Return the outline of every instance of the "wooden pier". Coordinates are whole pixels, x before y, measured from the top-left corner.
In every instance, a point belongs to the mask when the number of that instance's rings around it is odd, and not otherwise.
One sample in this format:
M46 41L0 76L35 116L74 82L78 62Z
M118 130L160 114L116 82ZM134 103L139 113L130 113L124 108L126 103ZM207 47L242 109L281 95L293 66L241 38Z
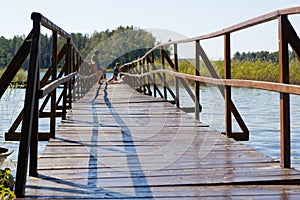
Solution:
M124 77L124 83L114 85L100 84L94 85L98 80L91 66L76 47L71 35L39 13L32 13L31 18L34 25L0 79L0 99L25 61L29 57L27 85L25 94L24 107L5 135L6 140L20 140L19 147L15 189L16 196L22 198L52 199L56 198L67 199L99 199L103 198L120 199L157 199L161 198L176 199L202 198L223 199L300 199L300 171L291 168L290 94L300 95L300 85L290 84L289 71L289 45L300 59L300 39L288 16L300 13L300 6L279 10L251 19L213 33L176 41L172 41L155 46L139 59L123 64L120 71ZM278 25L278 33L279 83L254 80L243 80L231 78L231 37L233 33L277 19ZM231 87L246 87L278 92L280 104L280 162L262 154L236 140L248 140L250 132L232 99ZM208 83L217 86L224 100L225 135L220 133L207 125L198 121L201 108L200 83ZM224 64L223 77L218 74L205 51L201 41L223 36ZM51 64L42 78L40 76L40 57L43 52L40 48L41 26L52 32ZM178 54L179 45L192 43L195 54L193 67L194 75L180 72ZM182 85L195 104L187 108L181 108L179 89ZM39 118L49 118L49 133L39 133ZM38 140L50 139L42 155L38 157ZM211 76L205 77L200 75L200 65L202 61ZM238 133L231 131L234 118L242 132ZM194 118L178 108L194 111ZM56 131L56 120L59 116L63 121ZM168 80L174 80L174 91L168 86ZM194 92L185 81L194 82ZM135 90L154 95L152 97L141 94ZM167 101L169 93L175 106ZM173 48L172 54L166 50ZM21 132L16 131L21 124ZM62 91L58 92L57 87L61 87ZM58 63L63 67L58 70ZM49 105L49 110L45 109Z
M279 162L256 151L252 148L225 136L206 125L194 119L164 99L151 97L138 93L125 84L97 85L82 99L74 103L67 117L59 127L56 133L56 138L50 140L43 153L38 160L38 177L28 177L26 188L26 198L97 199L105 198L120 199L142 199L146 198L155 199L165 198L170 199L197 199L201 198L222 199L300 199L300 172L294 169L282 168Z

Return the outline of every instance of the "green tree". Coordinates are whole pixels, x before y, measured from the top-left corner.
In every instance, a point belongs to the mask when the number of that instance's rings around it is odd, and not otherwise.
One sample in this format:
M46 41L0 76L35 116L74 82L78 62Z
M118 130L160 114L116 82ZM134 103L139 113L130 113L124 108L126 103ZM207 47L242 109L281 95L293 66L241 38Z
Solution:
M114 30L107 30L100 32L95 32L91 35L79 33L71 33L71 37L77 48L81 53L83 57L89 61L94 50L99 48L101 57L101 62L104 67L113 67L116 62L121 62L121 64L125 63L142 56L150 49L154 47L156 40L151 34L143 30L130 26L122 27L124 26L120 26ZM1 35L0 39L0 68L6 67L12 59L23 42L25 38L25 35L21 36L16 36L11 39L7 39ZM41 34L40 53L41 51L40 64L41 68L49 68L51 64L52 48L52 36L45 35ZM66 41L67 40L59 35L58 40L58 51L62 48ZM28 58L23 66L24 70L28 68Z

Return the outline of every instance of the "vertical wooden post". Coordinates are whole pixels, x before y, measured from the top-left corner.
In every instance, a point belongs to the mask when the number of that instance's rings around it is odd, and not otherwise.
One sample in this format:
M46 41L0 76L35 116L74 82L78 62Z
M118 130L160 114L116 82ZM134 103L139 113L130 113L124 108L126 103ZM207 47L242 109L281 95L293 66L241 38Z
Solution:
M144 77L142 78L143 86L143 92L145 95L147 90L146 87L147 89L146 81L146 77ZM141 66L142 70L141 69L142 73L140 74L142 74L146 73L145 60L145 58L143 58L142 62L141 60L142 64Z
M135 62L135 64L136 74L140 74L139 62ZM136 78L137 82L137 86L136 87L140 90L141 90L141 86L140 88L141 82L140 77L138 77Z
M83 78L81 80L81 96L82 98L85 94L85 84L86 80L87 79ZM87 74L86 66L86 62L84 60L80 60L82 61L81 73L85 75Z
M131 85L132 83L132 88L135 89L135 85L136 79L134 77L130 77ZM130 68L130 73L133 74L134 74L135 68L134 70L133 64L129 64Z
M138 74L138 72L137 63L132 63L133 67L133 72L134 74ZM135 82L134 83L135 87L133 88L138 89L139 84L138 81L139 80L138 77L136 77L134 78Z
M179 78L177 77L175 77L175 92L176 96L175 103L177 108L180 108L179 89ZM178 72L178 53L177 44L174 44L174 71Z
M140 70L140 74L141 76L144 72L145 73L144 63L144 59L142 60L140 60L139 63ZM145 77L141 77L140 79L141 83L141 92L142 90L144 95L145 93L145 89L146 91L145 84Z
M72 106L73 96L73 91L75 79L75 77L73 77L73 78L69 80L69 97L68 95L69 101L69 107L71 110ZM72 43L71 48L71 62L69 71L70 73L75 72L75 49Z
M74 99L72 100L76 101L78 98L78 84L76 76L73 79L74 88L73 89L73 97ZM74 68L74 72L76 71L77 73L80 65L79 64L79 55L75 50L74 56L75 60L74 63L75 61Z
M164 98L165 99L167 99L167 93L166 82L166 78L165 74L162 74L163 81L162 79L163 84ZM165 65L164 50L162 46L160 50L161 59L162 69L165 69Z
M40 75L39 62L38 60L38 65L36 69L37 70L36 74L37 78L36 85L36 92L35 101L33 106L34 112L32 124L32 129L30 145L30 156L29 175L32 176L37 176L37 170L38 150L38 136L39 108L39 99L37 93L37 92L40 88L40 84L39 79L40 81Z
M72 91L72 79L70 79L67 83L68 88L67 97L67 108L70 109L71 107ZM73 56L72 51L73 53L73 48L71 44L71 38L70 41L70 47L69 52L70 50L69 54L70 58L69 56L68 74L70 74L72 72L73 60Z
M57 77L57 33L58 32L54 31L52 33L52 63L51 67L52 75L52 81L55 81ZM51 138L55 138L55 134L56 114L56 94L57 90L55 88L51 93L51 107L50 126L50 130Z
M200 119L200 108L199 104L200 92L200 83L199 81L195 81L194 90L195 99L194 97L195 109L195 119L198 120ZM195 43L195 74L196 76L200 76L200 68L199 49L200 45L199 40L196 40Z
M153 83L154 97L157 97L157 92L156 77L154 73L153 76ZM154 66L154 62L155 58L154 52L151 52L152 59L151 60L152 66L153 64ZM154 70L153 67L153 65L151 71L152 70Z
M227 137L231 137L232 131L232 125L231 106L231 87L229 86L225 86L224 96L225 102L225 119L226 135ZM226 33L224 36L224 78L227 79L231 79L231 57L230 38L230 33Z
M63 98L62 115L62 119L65 120L66 118L66 114L67 106L68 96L69 82L65 82L67 83L64 83ZM71 42L69 37L67 40L66 46L67 44L66 51L66 58L65 60L66 64L66 68L65 75L68 75L69 73L71 62Z
M282 167L287 168L291 168L291 164L290 135L290 98L288 93L280 93L280 125L281 147L281 163ZM284 83L289 84L289 69L288 46L288 35L287 22L288 20L286 15L281 15L279 18L279 56L280 78L280 83Z
M142 73L141 62L142 61L138 61L137 64L138 74L140 75ZM143 86L142 81L142 77L140 77L138 78L139 82L139 88L141 92L142 90L142 84Z
M80 89L81 93L81 97L83 97L85 93L85 84L86 80L84 78L80 78L80 87L81 85ZM86 65L84 61L82 60L81 60L82 62L80 70L80 74L87 75Z
M137 89L138 87L138 78L134 78L134 89ZM133 67L133 73L136 74L137 74L137 68L135 63L132 63Z
M151 80L150 76L148 76L147 81L148 95L151 96L152 96L151 85ZM149 61L147 56L146 63L146 71L149 72L150 70L150 66Z
M83 97L84 95L84 79L82 78L80 78L80 87L79 85L80 91L80 97ZM85 69L83 60L80 56L80 69L81 73L85 74L84 71Z
M32 15L31 17L33 21L33 35L31 43L31 47L29 65L27 83L27 87L25 96L24 109L24 114L21 131L21 138L19 146L18 162L17 167L16 180L15 193L18 198L25 196L25 188L26 180L28 165L28 156L30 143L32 135L32 127L37 117L36 108L34 104L38 101L37 89L38 82L39 82L38 78L39 58L40 29L40 15L36 16L37 15Z

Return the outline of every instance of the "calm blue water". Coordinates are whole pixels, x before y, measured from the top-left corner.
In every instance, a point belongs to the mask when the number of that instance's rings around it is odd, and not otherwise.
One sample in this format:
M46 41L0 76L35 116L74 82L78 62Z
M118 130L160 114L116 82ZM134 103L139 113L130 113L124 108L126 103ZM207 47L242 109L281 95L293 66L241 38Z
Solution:
M15 173L15 170L17 161L19 142L5 141L4 137L4 133L8 131L10 127L22 109L24 105L25 89L9 89L5 93L0 100L0 145L1 147L13 149L14 151L5 161L2 166L2 168L8 167L11 168L13 173ZM49 131L49 119L40 119L39 123L39 130L45 132ZM39 154L41 153L47 143L48 142L39 142ZM21 132L21 124L16 131Z
M250 141L242 143L252 146L259 151L276 159L279 159L280 155L279 108L279 94L275 92L264 91L262 90L238 88L232 88L232 98L234 102L250 131ZM0 133L1 131L0 138L1 146L14 149L15 151L7 160L2 167L9 167L13 170L16 165L18 148L18 142L12 142L4 141L4 132L7 131L22 108L24 103L25 89L8 89L0 101ZM200 116L201 121L220 131L225 131L224 120L224 102L219 90L215 87L201 87L200 95L201 97L202 112ZM291 95L291 119L292 141L292 167L299 168L300 170L300 96ZM182 87L180 90L180 97L181 107L192 107L193 102ZM40 131L48 131L49 119L42 119L40 122ZM40 154L43 149L46 143L47 142L40 142ZM233 122L234 131L240 131L235 122Z
M5 141L4 137L6 132L7 132L14 121L22 109L24 105L25 93L25 89L16 89L8 88L5 93L0 100L0 146L7 148L13 149L15 151L6 159L1 168L10 167L12 170L13 175L15 172L18 155L19 142ZM44 132L49 132L49 119L44 118L39 120L39 131ZM39 142L39 154L41 154L43 150L47 143L48 142ZM17 132L21 132L21 125L17 128ZM107 73L107 78L111 77L112 73ZM60 118L57 118L57 126L60 122ZM48 104L45 109L49 111L49 106ZM45 73L46 72L41 72L41 78ZM58 89L59 94L63 89ZM44 99L40 100L40 104L42 103ZM57 98L59 98L59 95L57 95Z

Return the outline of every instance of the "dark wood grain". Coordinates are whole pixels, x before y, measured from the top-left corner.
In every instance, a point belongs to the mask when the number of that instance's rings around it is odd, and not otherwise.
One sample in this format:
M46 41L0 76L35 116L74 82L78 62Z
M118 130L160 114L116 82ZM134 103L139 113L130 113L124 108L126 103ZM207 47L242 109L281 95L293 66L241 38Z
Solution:
M103 198L138 199L150 198L189 199L209 198L214 199L247 198L281 199L300 198L300 172L293 169L282 169L278 161L256 151L252 148L225 136L207 125L194 120L191 116L181 111L171 104L159 99L137 93L124 84L101 86L97 95L97 86L82 99L73 104L73 109L68 112L67 118L58 128L55 139L51 139L39 159L38 168L38 177L30 177L27 183L26 194L27 198L99 199Z

